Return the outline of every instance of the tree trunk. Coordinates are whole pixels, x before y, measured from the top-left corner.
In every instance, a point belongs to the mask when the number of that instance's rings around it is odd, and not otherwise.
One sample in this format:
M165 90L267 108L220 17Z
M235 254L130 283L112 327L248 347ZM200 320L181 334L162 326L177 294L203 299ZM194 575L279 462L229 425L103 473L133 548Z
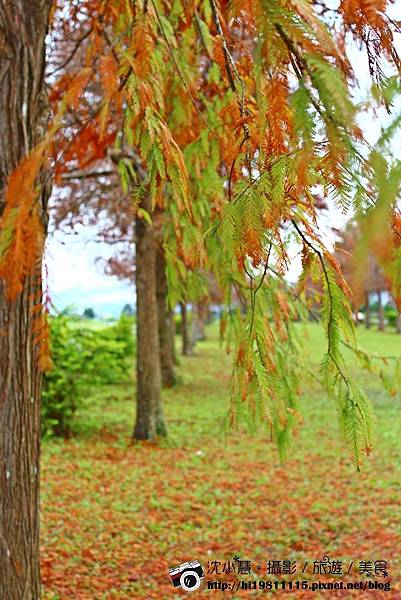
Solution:
M6 281L0 281L0 548L0 600L38 600L40 595L39 535L40 394L41 390L41 377L33 328L35 303L41 303L41 265L34 272L26 276L22 293L13 301L6 294ZM45 59L45 44L51 0L38 0L34 3L23 0L3 1L0 6L0 219L4 210L4 195L7 178L26 154L35 146L46 126L47 108L43 79ZM48 189L38 197L38 208L42 225L45 231Z
M182 353L185 357L193 354L193 346L190 333L190 328L188 320L187 307L185 302L180 302L181 314L181 325L182 347Z
M165 270L165 264L164 251L161 245L158 246L156 260L156 288L158 308L158 319L159 335L160 357L162 385L166 387L172 387L176 382L176 376L174 368L174 323L173 321L174 315L172 310L168 308L167 303L168 285Z
M174 366L178 366L179 365L179 361L177 356L175 340L176 332L175 312L173 309L169 309L169 315L170 329L171 333L170 338L171 351L173 360L173 364Z
M138 440L152 440L158 435L165 435L165 429L160 391L161 383L158 314L156 291L156 244L153 226L144 219L137 217L135 225L136 249L136 285L137 307L137 407L136 422L133 437ZM150 199L147 195L142 202L142 207L151 215L151 204Z
M0 330L5 333L0 338L0 454L1 458L0 551L0 597L5 600L25 599L30 600L37 600L40 596L39 541L39 472L40 450L40 404L41 374L37 366L38 360L32 342L32 322L31 311L33 307L30 297L33 291L32 281L25 283L25 290L16 301L10 302L6 296L4 284L0 285Z
M205 327L208 319L209 311L209 302L207 296L197 302L196 309L196 327L197 333L196 335L197 341L206 341L206 336Z
M382 295L381 290L377 290L378 304L378 315L379 321L378 330L380 331L384 331L385 329L384 308L383 309L382 299Z
M399 334L401 334L401 314L400 312L397 316L396 323L396 332Z
M367 292L365 292L365 327L370 330L371 324L370 303L369 300L369 293Z
M194 348L196 344L201 338L201 326L198 308L197 304L193 304L192 318L191 337L191 342L192 348Z

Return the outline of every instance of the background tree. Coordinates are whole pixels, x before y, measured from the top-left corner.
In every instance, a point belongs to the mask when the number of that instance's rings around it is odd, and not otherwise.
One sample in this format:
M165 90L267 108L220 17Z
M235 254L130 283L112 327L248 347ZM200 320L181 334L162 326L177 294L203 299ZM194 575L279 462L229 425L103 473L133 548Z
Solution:
M86 308L83 312L83 317L89 319L94 319L97 317L93 308L89 307L90 308Z
M130 149L118 133L121 129L123 116L120 101L113 102L111 96L118 93L116 54L110 50L110 39L113 35L113 16L102 4L95 7L86 2L77 5L70 3L68 15L65 7L60 7L57 43L63 49L52 72L60 69L61 75L53 85L52 100L57 101L70 84L70 74L77 70L82 73L91 51L91 32L95 29L101 66L98 74L92 73L85 82L79 109L64 112L64 120L68 125L69 135L61 137L61 145L65 154L59 173L58 183L69 190L68 195L61 191L54 216L56 225L67 224L72 228L79 222L101 223L98 236L100 240L124 245L126 256L133 256L131 245L135 243L135 269L133 261L129 270L134 276L136 285L137 371L137 420L133 435L138 439L150 439L165 432L162 416L160 389L161 385L157 312L155 272L156 264L156 243L151 217L151 201L146 165L141 164L135 149ZM78 25L89 34L79 38L79 44L70 43L71 30L75 31ZM110 272L124 275L120 260L111 259L108 265ZM106 87L110 96L107 106L103 103ZM105 115L103 109L112 106L112 115ZM97 30L100 17L104 20L101 30ZM133 203L132 198L140 188L141 192ZM67 48L61 44L67 40Z
M156 269L155 273L156 281L156 292L158 308L158 321L159 335L160 355L161 375L163 387L171 387L177 383L177 376L175 372L175 325L174 310L169 306L167 301L168 293L168 284L166 274L165 254L163 248L162 243L159 239L156 255Z
M188 311L187 301L180 301L180 314L181 318L180 323L180 329L182 341L182 356L191 356L193 353L193 337L191 331L192 325L191 320L191 316Z
M361 232L355 224L349 223L344 230L336 232L340 239L336 241L335 252L341 266L345 278L353 291L355 311L358 311L359 307L364 303L365 323L366 328L370 328L371 324L371 314L370 297L373 293L377 296L378 316L378 327L381 332L385 329L384 308L382 300L382 292L389 290L389 282L374 255L373 251L369 252L367 257L364 257L363 266L358 265L358 245L361 240Z
M135 313L133 308L132 305L127 303L123 308L121 314L128 317L133 317Z

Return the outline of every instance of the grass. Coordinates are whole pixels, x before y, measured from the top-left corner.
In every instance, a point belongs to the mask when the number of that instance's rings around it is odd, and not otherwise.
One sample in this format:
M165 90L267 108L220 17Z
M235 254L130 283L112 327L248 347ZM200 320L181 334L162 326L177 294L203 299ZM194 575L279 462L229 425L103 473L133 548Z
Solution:
M208 340L197 345L196 356L180 359L180 385L163 393L169 436L159 444L131 444L130 435L134 420L134 390L129 386L112 386L98 390L77 418L77 435L68 441L46 442L43 449L42 495L42 571L45 600L162 599L183 598L183 592L172 587L167 569L189 560L199 559L206 571L213 561L221 561L220 569L236 555L252 561L255 574L244 579L279 579L266 574L266 560L296 560L298 571L292 579L313 582L326 579L313 574L313 562L328 554L331 560L342 560L345 571L354 562L350 575L330 580L367 581L366 575L358 574L357 561L388 560L390 572L391 592L371 591L368 598L401 598L400 571L401 528L400 487L401 461L400 448L401 424L400 397L386 395L375 377L354 367L355 374L374 403L378 422L376 446L361 473L356 473L338 432L335 407L316 383L306 385L298 408L303 417L285 464L280 465L276 449L262 429L252 435L242 430L226 438L221 433L221 421L226 411L231 366L230 359L219 346L214 328L210 330ZM401 338L395 334L361 330L361 347L379 354L401 355ZM364 598L363 592L337 591L321 592L269 592L292 598ZM204 583L195 598L245 598L266 596L265 591L222 592L208 589ZM317 325L310 325L307 345L312 365L317 365L325 342ZM231 575L207 575L208 580L233 581ZM304 574L300 573L306 561L308 565Z

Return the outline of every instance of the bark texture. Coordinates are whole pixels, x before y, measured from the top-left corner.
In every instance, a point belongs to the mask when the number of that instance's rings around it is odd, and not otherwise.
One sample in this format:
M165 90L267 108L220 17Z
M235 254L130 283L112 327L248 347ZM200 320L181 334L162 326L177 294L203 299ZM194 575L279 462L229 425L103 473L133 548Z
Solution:
M153 226L144 219L137 218L135 226L136 258L137 329L137 412L133 437L138 440L152 440L158 435L162 435L165 431L160 392L161 384L158 314L156 291L156 242ZM147 195L142 201L142 207L151 215L151 204L150 199Z
M37 273L27 276L22 294L15 300L7 298L5 281L0 281L0 512L0 600L38 600L40 596L39 541L39 465L40 443L40 403L41 379L33 337L33 320L32 311L35 302L41 299L41 268ZM51 1L1 0L0 5L0 220L4 209L4 195L7 178L23 158L35 145L44 132L47 114L47 104L44 91L45 43ZM43 229L46 225L47 189L38 199Z
M168 286L165 269L165 260L163 248L160 244L157 249L156 262L156 283L158 311L159 342L162 385L166 387L172 387L176 382L176 376L174 366L174 314L167 304Z

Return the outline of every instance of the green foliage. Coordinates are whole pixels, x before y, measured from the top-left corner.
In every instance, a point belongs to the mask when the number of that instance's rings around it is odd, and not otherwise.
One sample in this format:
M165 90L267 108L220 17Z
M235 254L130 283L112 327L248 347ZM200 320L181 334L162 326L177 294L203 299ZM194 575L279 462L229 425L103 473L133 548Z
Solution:
M385 309L385 315L388 321L388 323L391 327L395 327L397 323L398 314L395 308L394 308L390 306L386 306Z
M340 425L345 439L351 452L355 466L359 471L361 460L361 450L370 453L373 443L374 414L370 400L350 375L343 353L341 342L345 340L350 341L354 349L356 345L355 332L351 312L344 290L338 284L338 273L322 259L322 285L324 291L322 309L322 314L327 340L327 350L321 364L321 371L327 385L327 390L336 403L339 416Z
M50 325L53 368L44 375L42 398L42 434L46 436L61 436L66 437L70 435L74 415L92 389L99 385L117 383L127 380L129 373L129 363L126 359L133 354L134 348L132 319L123 315L115 325L98 330L72 326L68 317L61 315L51 318Z

